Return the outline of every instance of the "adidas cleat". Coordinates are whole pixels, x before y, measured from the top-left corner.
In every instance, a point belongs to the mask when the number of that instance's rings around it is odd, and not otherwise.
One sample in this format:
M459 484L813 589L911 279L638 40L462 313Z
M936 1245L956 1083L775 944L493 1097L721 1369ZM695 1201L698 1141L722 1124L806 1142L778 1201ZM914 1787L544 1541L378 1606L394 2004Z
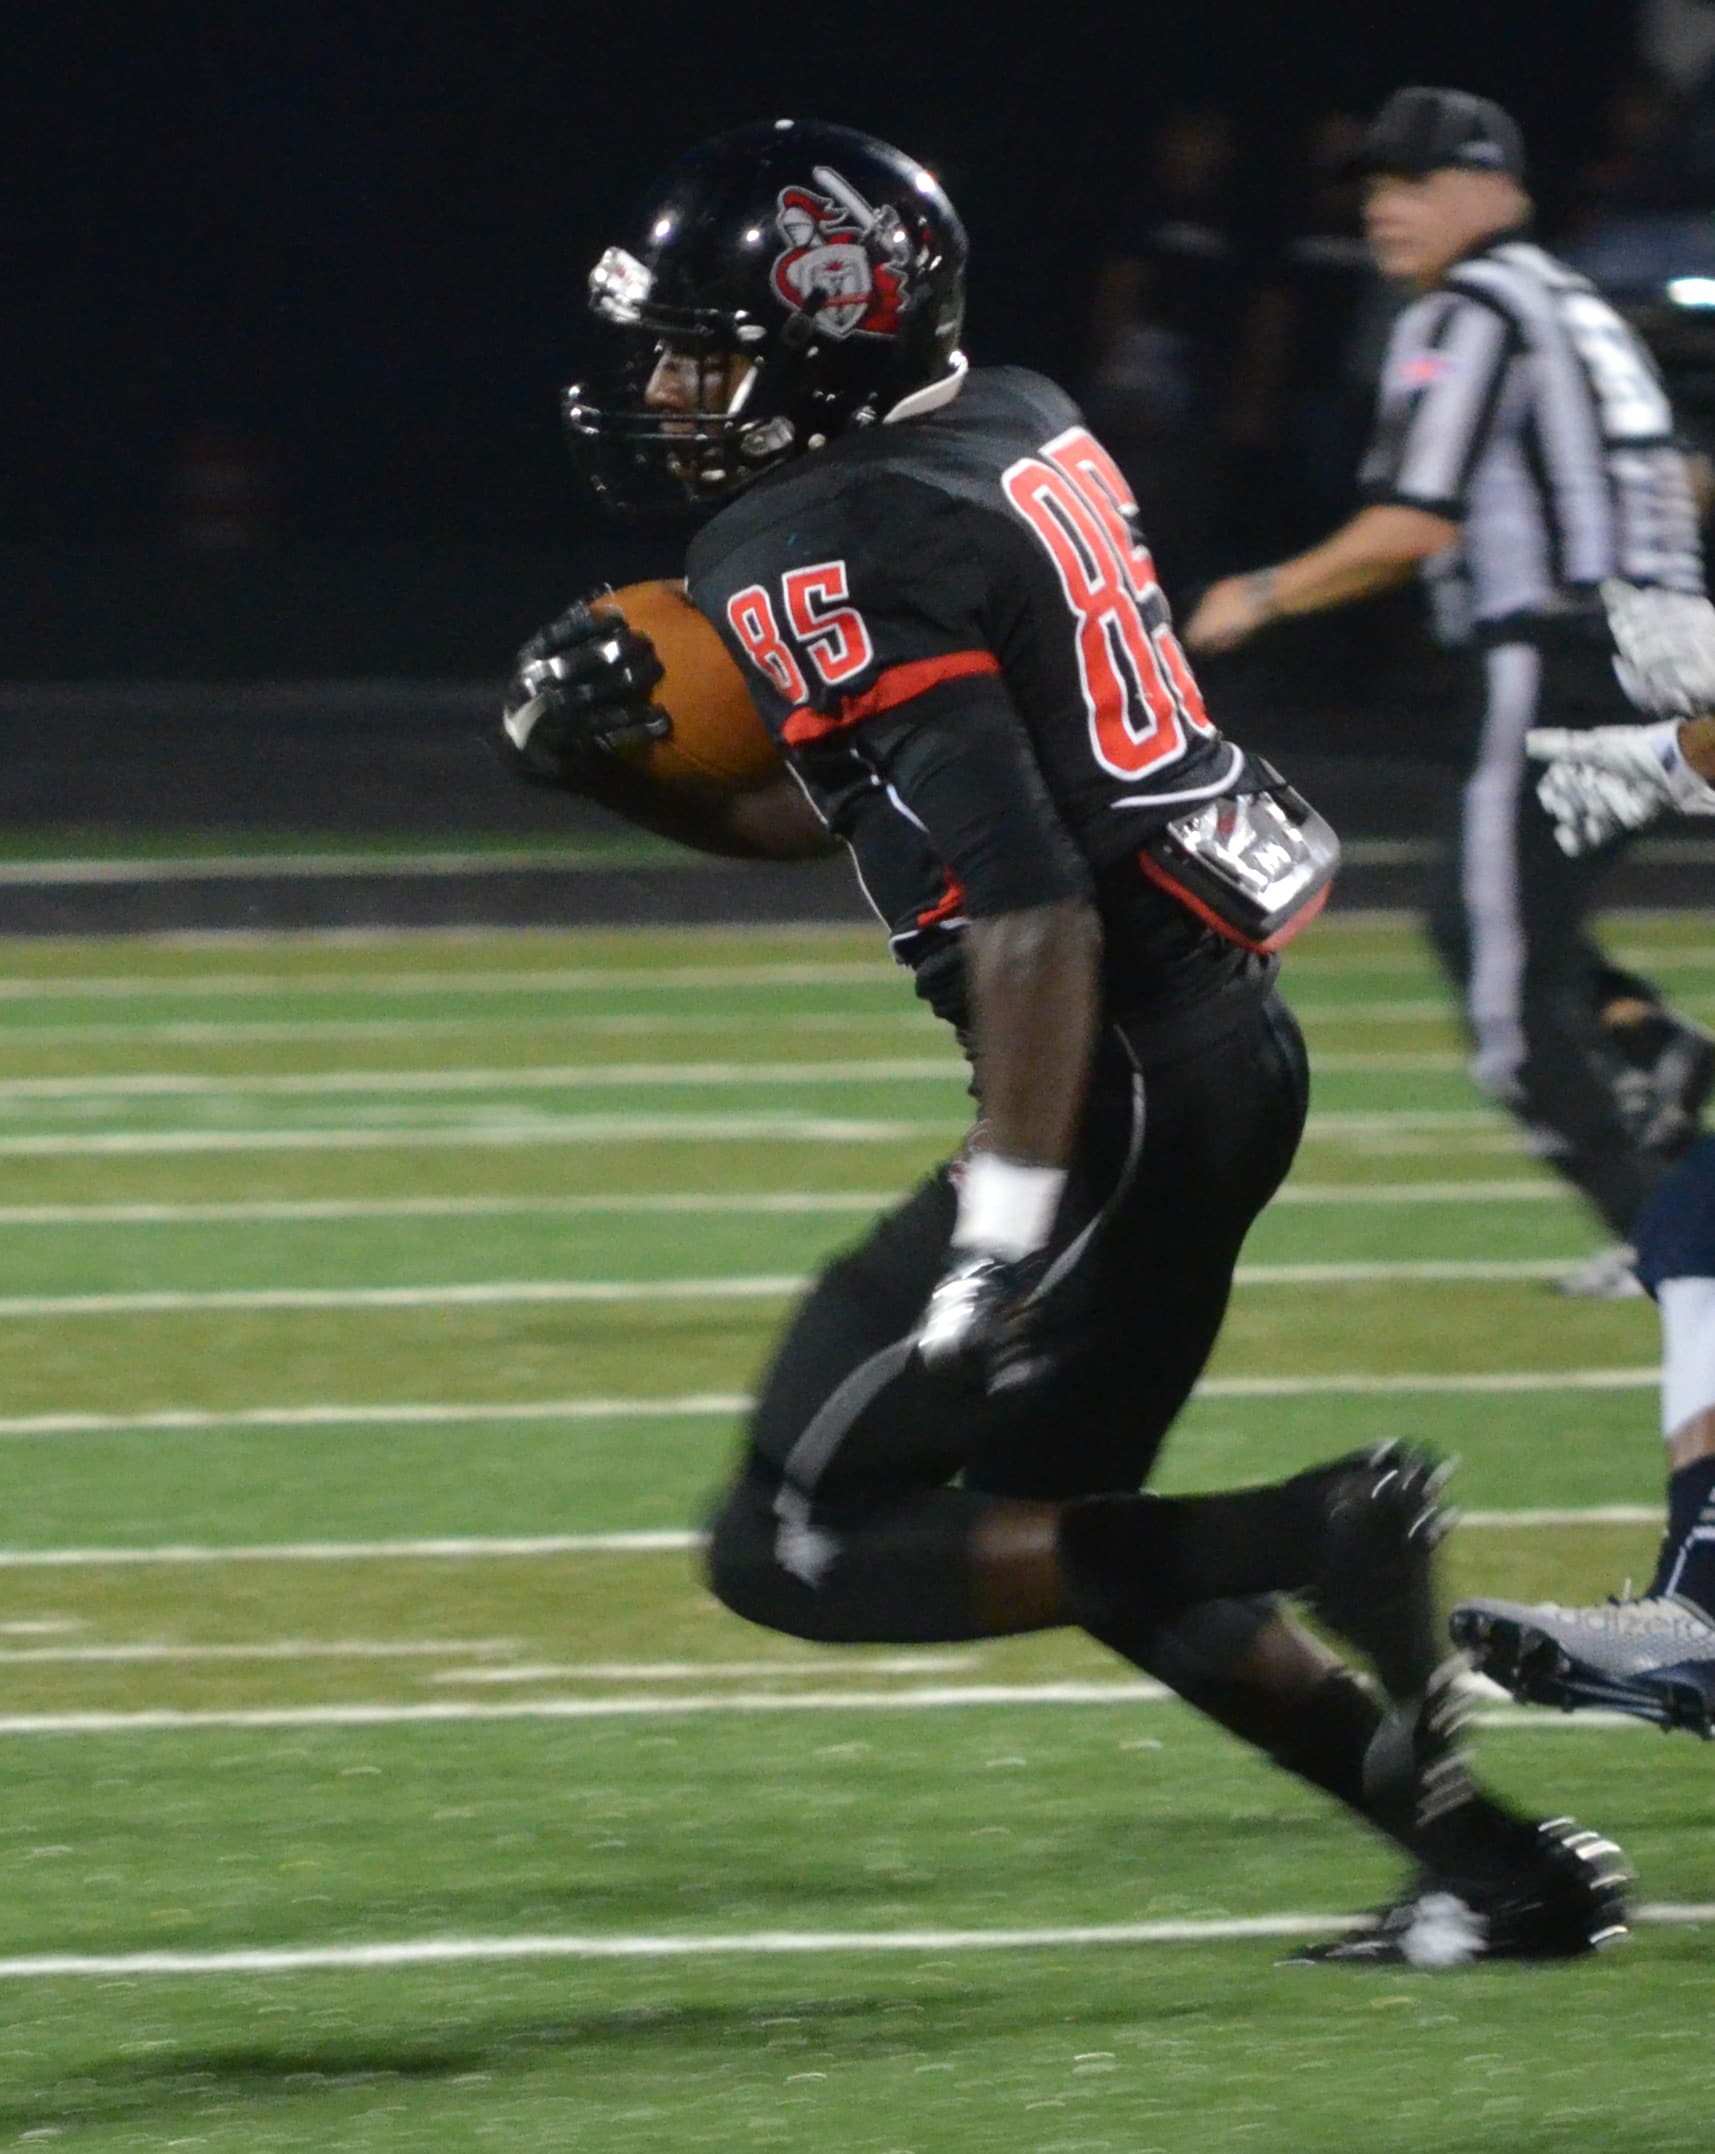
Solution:
M1503 1961L1542 1962L1574 1959L1609 1946L1627 1934L1630 1871L1615 1844L1560 1817L1533 1827L1515 1868L1495 1878L1425 1875L1411 1891L1340 1937L1306 1947L1288 1956L1288 1963L1437 1971Z
M1449 1621L1453 1638L1480 1671L1522 1701L1573 1710L1599 1708L1626 1713L1668 1729L1687 1727L1707 1740L1715 1735L1715 1619L1694 1604L1666 1594L1640 1599L1616 1599L1590 1608L1469 1599L1455 1608Z

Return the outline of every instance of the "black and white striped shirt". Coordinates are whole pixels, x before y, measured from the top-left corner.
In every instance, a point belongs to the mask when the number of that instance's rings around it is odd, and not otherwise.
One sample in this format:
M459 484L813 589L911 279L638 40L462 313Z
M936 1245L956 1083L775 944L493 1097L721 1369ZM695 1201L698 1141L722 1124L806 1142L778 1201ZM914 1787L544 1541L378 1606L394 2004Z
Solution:
M1440 286L1404 309L1393 328L1381 376L1376 430L1360 474L1365 500L1414 506L1460 522L1461 540L1425 567L1440 626L1450 641L1474 631L1490 641L1591 604L1603 578L1699 593L1704 589L1698 519L1668 397L1646 347L1588 281L1527 240L1504 234L1454 266Z

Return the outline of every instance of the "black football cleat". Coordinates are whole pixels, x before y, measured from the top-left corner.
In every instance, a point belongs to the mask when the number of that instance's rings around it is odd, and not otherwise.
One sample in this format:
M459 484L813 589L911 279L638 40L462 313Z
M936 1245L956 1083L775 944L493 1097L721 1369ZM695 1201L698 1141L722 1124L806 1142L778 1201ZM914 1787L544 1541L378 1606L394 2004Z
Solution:
M1440 1496L1449 1470L1431 1455L1390 1440L1313 1471L1324 1490L1324 1548L1317 1575L1304 1598L1314 1615L1369 1660L1395 1704L1415 1708L1433 1686L1446 1655L1434 1601L1434 1553L1451 1520Z
M1377 1824L1413 1845L1432 1831L1454 1836L1464 1827L1458 1811L1479 1794L1463 1735L1469 1716L1465 1661L1454 1654L1440 1664L1421 1693L1392 1707L1373 1736L1363 1761L1363 1788L1370 1815Z
M1450 1618L1451 1635L1477 1669L1521 1701L1572 1710L1601 1709L1621 1712L1668 1729L1687 1728L1706 1739L1715 1738L1715 1617L1677 1596L1659 1594L1581 1607L1475 1599L1458 1604Z
M1612 1945L1628 1934L1630 1871L1616 1844L1559 1817L1533 1827L1515 1865L1496 1877L1424 1874L1406 1894L1339 1937L1288 1954L1287 1963L1436 1971L1500 1962L1555 1962L1579 1958Z

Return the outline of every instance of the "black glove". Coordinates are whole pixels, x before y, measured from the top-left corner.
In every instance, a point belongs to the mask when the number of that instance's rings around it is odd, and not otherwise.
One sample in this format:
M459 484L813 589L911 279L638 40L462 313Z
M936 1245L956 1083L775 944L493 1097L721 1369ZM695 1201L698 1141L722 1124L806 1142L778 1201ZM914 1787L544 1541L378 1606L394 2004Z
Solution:
M596 602L610 594L605 585L578 600L520 647L503 706L501 752L514 774L529 781L574 787L593 773L613 746L667 737L672 727L667 713L649 702L649 694L664 674L651 640L631 628L616 610L597 611Z
M1015 1261L974 1249L954 1250L927 1304L916 1333L915 1348L925 1369L994 1394L1033 1379L1045 1361L1033 1335L1039 1304L1031 1298L1046 1268L1046 1257L1039 1253Z

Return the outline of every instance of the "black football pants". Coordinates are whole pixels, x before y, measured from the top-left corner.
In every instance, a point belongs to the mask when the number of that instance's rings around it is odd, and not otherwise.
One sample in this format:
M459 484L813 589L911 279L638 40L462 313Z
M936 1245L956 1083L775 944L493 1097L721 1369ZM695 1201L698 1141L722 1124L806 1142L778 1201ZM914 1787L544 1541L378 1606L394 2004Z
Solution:
M1479 653L1481 714L1477 753L1461 794L1458 827L1428 925L1438 954L1462 999L1477 1084L1516 1115L1534 1148L1582 1192L1619 1240L1628 1240L1637 1210L1665 1169L1662 1159L1640 1150L1622 1122L1615 1087L1621 1061L1597 1012L1620 995L1658 1000L1650 984L1611 967L1585 930L1588 917L1618 845L1573 859L1561 851L1535 790L1537 767L1527 759L1523 737L1531 726L1590 726L1635 720L1604 651L1591 646L1512 643Z
M1053 1500L1140 1488L1219 1334L1243 1237L1290 1167L1307 1111L1307 1073L1301 1034L1287 1007L1272 994L1203 1047L1173 1059L1144 1061L1119 1026L1103 1037L1053 1245L1040 1316L1045 1372L997 1400L972 1395L922 1371L910 1338L945 1262L956 1208L955 1166L944 1166L823 1273L789 1326L762 1387L740 1473L712 1522L708 1575L719 1598L746 1618L805 1639L929 1643L979 1634L963 1553L979 1514L999 1497Z

